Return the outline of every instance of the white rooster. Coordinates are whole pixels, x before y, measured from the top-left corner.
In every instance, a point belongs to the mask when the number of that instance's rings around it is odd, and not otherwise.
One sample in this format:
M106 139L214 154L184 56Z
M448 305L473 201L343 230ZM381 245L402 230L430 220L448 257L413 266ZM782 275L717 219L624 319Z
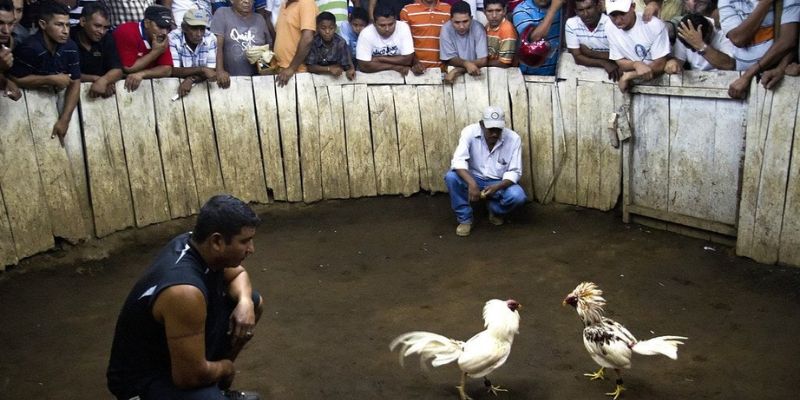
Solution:
M596 372L584 375L593 380L605 378L604 368L613 368L617 375L616 387L614 391L606 394L616 400L624 390L621 369L629 369L631 365L631 359L632 353L644 355L662 354L674 360L677 359L677 346L689 338L680 336L663 336L644 341L639 341L621 324L609 318L603 317L605 300L602 296L602 292L595 283L583 282L576 287L564 300L562 304L568 304L574 307L585 325L583 332L583 343L593 359L601 368Z
M448 338L434 333L417 331L403 334L394 339L389 346L392 351L400 344L400 364L403 365L404 357L415 353L420 355L420 362L423 368L428 360L432 360L431 365L436 367L456 361L462 372L460 386L457 386L461 400L472 400L466 394L464 389L466 377L480 378L484 376L484 382L489 391L496 395L498 391L508 391L492 384L486 376L503 365L509 356L514 336L518 333L520 316L517 311L521 306L517 301L510 299L505 301L494 299L486 302L483 312L485 330L477 334L465 342Z

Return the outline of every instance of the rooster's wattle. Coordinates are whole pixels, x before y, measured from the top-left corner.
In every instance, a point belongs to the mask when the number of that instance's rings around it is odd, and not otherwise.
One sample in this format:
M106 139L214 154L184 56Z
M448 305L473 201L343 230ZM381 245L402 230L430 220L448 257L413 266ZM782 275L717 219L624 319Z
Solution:
M521 306L517 301L492 299L486 302L483 312L485 330L475 335L465 342L448 338L434 333L417 331L405 333L394 339L389 346L392 351L400 345L400 362L402 366L405 357L415 353L420 355L420 363L424 366L430 359L432 366L436 367L456 361L462 372L460 386L457 386L461 400L471 399L466 395L464 388L466 377L484 378L484 382L489 391L494 393L505 390L491 384L486 376L504 364L510 353L512 342L519 329L519 315L517 311Z

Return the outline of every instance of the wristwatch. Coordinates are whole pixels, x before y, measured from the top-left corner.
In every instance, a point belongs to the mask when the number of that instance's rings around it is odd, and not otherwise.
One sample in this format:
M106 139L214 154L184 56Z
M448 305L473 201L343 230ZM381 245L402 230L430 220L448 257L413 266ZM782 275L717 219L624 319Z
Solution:
M701 48L698 50L697 51L698 54L702 56L703 54L704 56L706 52L708 47L707 44L704 43L702 48Z

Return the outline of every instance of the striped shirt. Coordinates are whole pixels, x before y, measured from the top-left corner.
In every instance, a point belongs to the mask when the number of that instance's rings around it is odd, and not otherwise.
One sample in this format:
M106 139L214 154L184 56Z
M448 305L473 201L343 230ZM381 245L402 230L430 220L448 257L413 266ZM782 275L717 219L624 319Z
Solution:
M488 57L489 60L498 60L504 64L512 64L516 51L517 35L512 23L504 18L497 28L493 29L487 23L486 30L487 35Z
M440 47L439 43L442 26L450 19L450 5L436 0L433 6L429 7L418 0L418 2L406 5L400 12L400 19L408 24L411 30L416 56L422 66L426 68L442 68L442 63L439 57L439 53Z
M111 13L110 20L112 27L118 26L126 22L139 21L144 19L144 13L147 7L155 4L155 0L101 0L102 3L107 6Z
M174 67L183 68L203 67L212 68L216 68L216 59L217 41L216 36L207 29L201 41L194 50L187 44L186 40L181 28L177 28L168 34L170 49Z
M758 4L758 0L720 0L718 5L720 22L722 29L726 34L740 25L750 16ZM760 40L754 40L750 46L740 48L735 47L733 56L736 61L736 70L745 70L760 60L773 43L772 34L768 32L760 36L757 32L757 37L761 36ZM800 23L800 0L784 0L781 20L781 24ZM771 7L761 22L759 31L767 32L774 27L774 7Z
M317 5L319 9L319 13L327 11L333 14L336 19L337 23L349 20L348 19L348 4L347 0L316 0Z
M560 52L561 34L560 36L562 11L560 8L554 16L553 21L545 38L550 44L551 49L555 49L550 57L539 67L533 67L520 63L520 69L524 75L544 75L551 76L555 75L556 66ZM516 29L521 37L530 26L536 27L541 24L545 18L548 8L541 8L534 3L533 0L526 0L515 8L512 17Z
M609 52L609 44L605 29L606 25L611 23L610 18L605 14L601 14L600 19L594 30L589 30L583 21L577 16L568 19L565 25L565 38L567 49L576 49L583 45L594 51L605 52Z

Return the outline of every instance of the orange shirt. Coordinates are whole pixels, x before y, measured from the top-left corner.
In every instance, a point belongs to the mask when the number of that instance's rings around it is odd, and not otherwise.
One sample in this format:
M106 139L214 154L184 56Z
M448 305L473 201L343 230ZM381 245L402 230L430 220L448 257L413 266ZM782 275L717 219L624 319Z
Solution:
M318 8L314 0L295 0L290 2L284 1L280 10L280 17L277 22L276 29L276 38L274 48L275 55L281 68L285 68L290 65L296 53L302 30L307 30L316 31L316 16L318 12ZM304 72L306 69L302 63L296 72Z
M505 64L511 65L516 51L517 34L513 24L504 18L497 28L493 29L487 24L486 28L489 60L498 60Z
M406 5L402 10L400 14L400 19L408 23L410 27L417 59L426 68L442 68L442 63L439 57L439 39L442 26L450 19L450 11L451 7L449 4L437 1L431 6L423 4L421 0L419 0L415 3Z

